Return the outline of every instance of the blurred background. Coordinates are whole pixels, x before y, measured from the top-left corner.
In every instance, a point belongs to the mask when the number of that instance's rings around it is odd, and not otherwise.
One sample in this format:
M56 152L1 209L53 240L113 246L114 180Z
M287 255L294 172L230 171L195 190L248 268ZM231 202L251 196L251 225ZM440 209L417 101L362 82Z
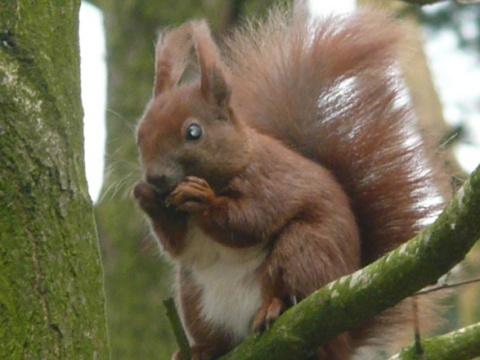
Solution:
M90 194L94 203L106 279L107 313L113 359L169 359L176 347L162 308L162 299L171 295L172 285L170 267L161 256L150 236L146 222L130 198L131 186L141 175L134 135L136 124L151 93L154 67L154 43L159 30L180 24L192 18L207 18L216 34L222 34L251 16L264 16L272 5L290 1L256 0L128 0L93 0L82 2L80 17L80 36L82 63L82 98L84 106L85 153ZM408 22L409 42L400 61L411 99L415 106L422 130L430 133L446 156L445 165L452 175L452 192L480 162L480 6L446 2L420 7L392 1L359 0L357 4L350 0L310 0L312 16L353 11L356 6L372 5L390 10ZM480 321L480 284L461 286L447 300L451 306L440 332L450 330ZM480 251L478 246L469 255L462 268L454 272L451 282L480 276Z

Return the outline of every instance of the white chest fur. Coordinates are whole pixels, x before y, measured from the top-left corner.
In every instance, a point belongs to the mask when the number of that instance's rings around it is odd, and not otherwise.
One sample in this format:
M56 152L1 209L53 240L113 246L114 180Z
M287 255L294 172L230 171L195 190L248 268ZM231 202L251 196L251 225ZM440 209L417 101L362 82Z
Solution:
M252 319L261 304L261 298L258 268L265 257L265 253L261 248L233 249L222 245L214 241L197 228L188 231L188 246L178 259L193 270L194 278L202 290L202 312L205 319L212 324L223 328L232 334L235 342L240 342L250 331Z

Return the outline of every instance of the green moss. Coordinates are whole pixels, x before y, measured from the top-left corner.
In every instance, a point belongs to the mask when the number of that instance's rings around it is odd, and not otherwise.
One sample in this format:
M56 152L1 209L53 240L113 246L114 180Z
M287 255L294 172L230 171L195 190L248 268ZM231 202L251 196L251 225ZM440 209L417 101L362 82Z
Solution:
M0 181L0 252L0 308L2 312L0 327L3 342L0 346L0 358L18 359L93 358L93 352L99 360L109 358L105 319L102 272L90 200L87 193L83 164L82 110L80 100L78 36L78 17L79 1L67 1L55 6L46 1L30 2L20 0L7 2L0 14L0 110L2 129L0 135L0 155L2 162Z
M403 349L400 353L391 358L390 360L420 360L424 359L447 360L453 359L460 360L478 359L480 355L480 343L478 339L480 338L480 323L478 323L453 332L427 339L422 341L422 348L423 354L418 354L416 346L412 345Z

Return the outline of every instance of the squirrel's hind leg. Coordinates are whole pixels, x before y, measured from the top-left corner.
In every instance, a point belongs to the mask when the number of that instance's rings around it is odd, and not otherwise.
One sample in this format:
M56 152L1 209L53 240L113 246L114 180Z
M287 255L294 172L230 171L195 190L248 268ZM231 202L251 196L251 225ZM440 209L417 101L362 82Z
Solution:
M313 223L302 221L296 221L289 224L279 235L264 265L263 280L266 284L261 288L270 290L263 294L263 304L257 313L253 325L256 330L266 327L278 317L287 307L295 305L296 300L300 301L311 293L333 280L357 270L359 266L359 255L346 252L345 248L354 248L356 245L345 246L345 242L357 242L358 240L355 236L349 238L349 232L343 232L336 227L328 226L321 222ZM323 348L318 349L315 358L319 360L345 360L350 359L353 348L350 334L346 332L334 339ZM353 262L351 258L358 256L358 260Z

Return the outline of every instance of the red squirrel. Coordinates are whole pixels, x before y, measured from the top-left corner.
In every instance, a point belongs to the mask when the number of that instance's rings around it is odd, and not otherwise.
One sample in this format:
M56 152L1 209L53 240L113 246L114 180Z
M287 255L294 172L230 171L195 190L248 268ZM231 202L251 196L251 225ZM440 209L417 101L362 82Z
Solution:
M402 96L403 90L396 70L395 55L401 33L394 21L375 11L362 11L346 16L335 16L314 21L307 20L305 14L275 11L264 22L247 27L224 40L221 54L205 21L193 21L172 30L160 38L157 45L153 96L138 127L137 138L145 175L134 187L134 196L147 215L160 245L173 261L176 269L176 301L191 344L193 359L210 359L228 352L253 331L263 329L286 309L329 282L362 267L410 238L439 212L443 204L442 180L415 123L415 116ZM408 323L410 308L399 307L358 329L341 335L314 355L319 359L349 359L356 348L398 325ZM199 73L190 80L185 74L193 56Z

